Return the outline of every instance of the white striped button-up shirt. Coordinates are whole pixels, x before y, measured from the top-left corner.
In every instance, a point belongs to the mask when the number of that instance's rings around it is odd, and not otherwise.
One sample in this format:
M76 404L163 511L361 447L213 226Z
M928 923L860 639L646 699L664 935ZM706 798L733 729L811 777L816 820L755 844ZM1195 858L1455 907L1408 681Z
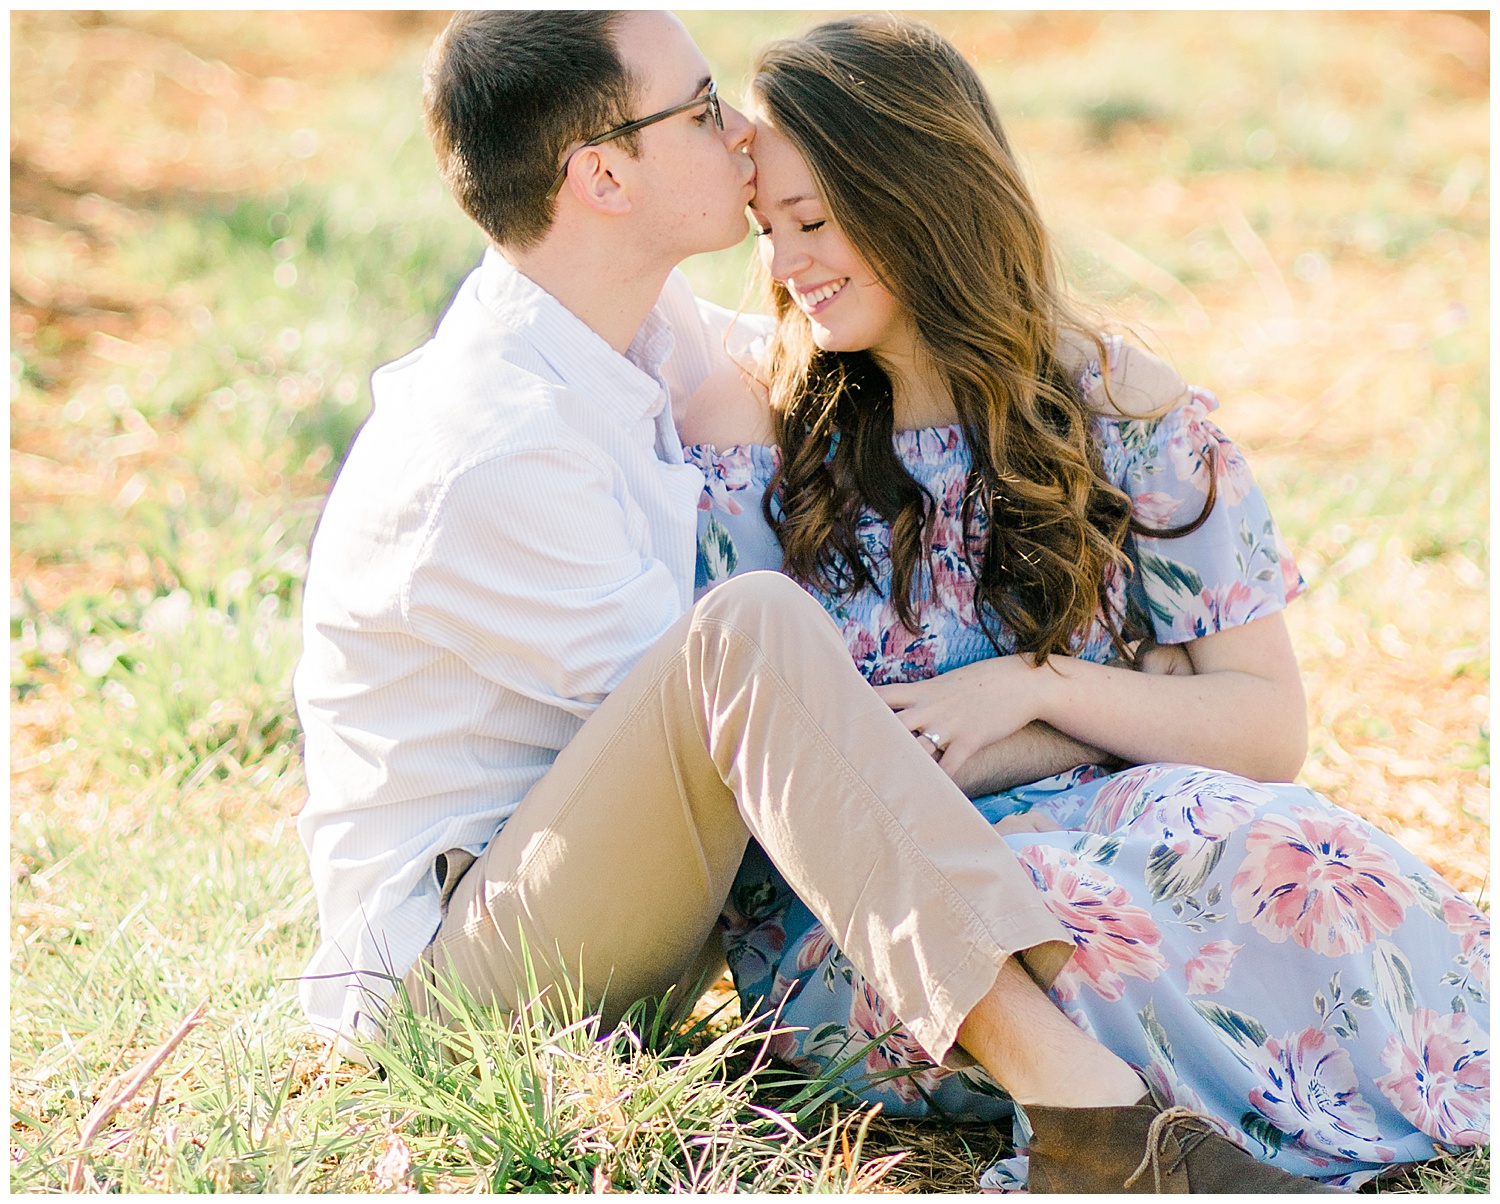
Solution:
M668 398L691 394L722 351L729 313L696 301L677 272L624 356L492 249L461 287L429 343L373 374L374 408L339 473L314 538L304 597L304 650L294 680L310 796L298 824L311 864L322 934L300 992L313 1025L328 1034L372 1031L365 991L384 998L434 935L440 918L435 858L449 848L479 852L588 716L692 600L701 473L683 460Z

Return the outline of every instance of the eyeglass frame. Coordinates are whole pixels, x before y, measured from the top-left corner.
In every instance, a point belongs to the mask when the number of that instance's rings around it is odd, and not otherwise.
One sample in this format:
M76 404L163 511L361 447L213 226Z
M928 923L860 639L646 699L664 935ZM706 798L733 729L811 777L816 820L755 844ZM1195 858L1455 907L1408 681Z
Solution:
M700 105L707 104L717 130L723 132L724 126L716 82L711 80L705 93L697 95L685 102L640 119L622 125L584 142L570 151L546 196L549 203L558 196L566 179L572 157L583 149L598 146L625 136Z

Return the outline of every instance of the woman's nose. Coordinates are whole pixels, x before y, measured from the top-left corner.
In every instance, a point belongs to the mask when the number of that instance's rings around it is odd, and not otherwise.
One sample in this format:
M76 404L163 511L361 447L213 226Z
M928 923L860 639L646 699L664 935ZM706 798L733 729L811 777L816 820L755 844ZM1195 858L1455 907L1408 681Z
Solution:
M769 253L768 270L773 280L784 285L799 272L810 266L811 258L806 252L790 246L787 239L778 240L769 235L765 241L770 248Z

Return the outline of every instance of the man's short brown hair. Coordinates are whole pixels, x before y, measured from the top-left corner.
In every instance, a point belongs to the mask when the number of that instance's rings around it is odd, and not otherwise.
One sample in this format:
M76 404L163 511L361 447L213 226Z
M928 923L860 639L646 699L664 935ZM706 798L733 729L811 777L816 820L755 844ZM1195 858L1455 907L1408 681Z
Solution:
M521 250L538 242L551 226L555 203L546 197L568 147L628 121L635 84L619 57L612 35L619 11L482 10L457 13L433 45L424 68L423 102L427 129L443 179L463 210L498 244ZM633 137L620 140L629 154L639 153Z

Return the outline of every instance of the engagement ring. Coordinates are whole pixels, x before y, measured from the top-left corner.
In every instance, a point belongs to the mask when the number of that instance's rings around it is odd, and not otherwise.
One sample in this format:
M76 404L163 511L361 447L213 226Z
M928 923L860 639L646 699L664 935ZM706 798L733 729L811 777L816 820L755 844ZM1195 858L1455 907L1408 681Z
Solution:
M919 737L925 737L931 742L935 750L941 752L945 746L946 742L942 736L935 731L925 730L917 733Z

